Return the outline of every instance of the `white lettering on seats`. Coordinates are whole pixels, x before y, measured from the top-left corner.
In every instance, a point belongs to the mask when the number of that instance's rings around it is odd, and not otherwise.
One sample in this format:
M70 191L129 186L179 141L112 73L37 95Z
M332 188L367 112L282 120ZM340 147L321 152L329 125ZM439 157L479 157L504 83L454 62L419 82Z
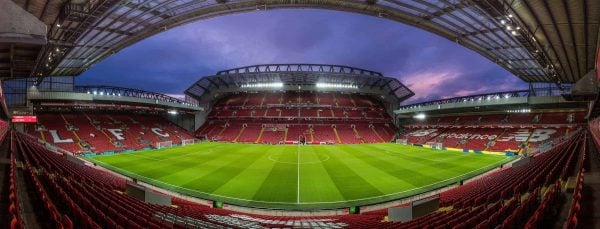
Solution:
M48 130L51 135L53 139L54 143L72 143L74 142L73 139L61 139L57 132L57 130Z
M117 140L124 140L123 134L121 129L107 129L109 132L115 136Z
M522 142L526 141L529 136L530 133L528 129L520 129L515 132L501 138L496 141L511 141L513 140L518 142Z
M151 128L151 131L157 135L164 137L169 137L169 134L167 133L160 133L163 131L159 128Z
M529 137L529 142L541 142L549 139L551 135L557 132L555 129L536 129L532 134L530 138Z
M438 130L436 129L422 129L415 131L411 133L410 132L410 136L420 137L429 135L436 132Z

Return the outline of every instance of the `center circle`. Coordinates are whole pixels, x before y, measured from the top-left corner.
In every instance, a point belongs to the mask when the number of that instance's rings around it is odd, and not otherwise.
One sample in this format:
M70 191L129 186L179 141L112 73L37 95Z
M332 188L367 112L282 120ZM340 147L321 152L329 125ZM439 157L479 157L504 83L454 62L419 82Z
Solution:
M270 155L269 154L268 159L276 163L293 164L312 164L321 163L326 161L330 159L330 156L325 154L321 155L322 154L318 154L318 160L312 159L308 159L302 158L302 155L300 155L300 163L298 163L298 158L294 153L294 157L290 157L289 154L286 158L285 153L274 153Z

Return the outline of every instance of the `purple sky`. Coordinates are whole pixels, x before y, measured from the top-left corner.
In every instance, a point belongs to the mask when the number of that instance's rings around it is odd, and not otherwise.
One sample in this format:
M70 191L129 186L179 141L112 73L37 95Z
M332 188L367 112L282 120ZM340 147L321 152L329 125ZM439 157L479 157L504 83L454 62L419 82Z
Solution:
M270 10L223 16L181 26L151 37L127 48L99 63L77 78L77 84L111 85L135 88L177 95L202 76L211 75L220 70L256 64L289 63L310 63L347 65L382 72L385 76L396 77L416 93L409 103L456 96L526 88L526 83L478 54L448 40L418 29L396 22L374 17L335 11L317 10Z

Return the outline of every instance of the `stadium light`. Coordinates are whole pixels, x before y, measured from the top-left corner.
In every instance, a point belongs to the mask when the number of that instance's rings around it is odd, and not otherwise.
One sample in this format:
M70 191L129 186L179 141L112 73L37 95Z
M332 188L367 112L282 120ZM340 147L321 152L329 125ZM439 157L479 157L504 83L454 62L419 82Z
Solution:
M419 113L419 114L413 116L413 118L420 120L424 120L426 117L427 116L423 113Z
M260 83L246 84L239 86L242 88L281 88L285 85L281 82L276 82L272 83Z
M178 114L179 113L175 110L169 110L168 113L174 115Z
M350 84L343 84L325 83L316 83L316 87L319 88L343 88L354 89L358 89L358 86Z
M531 111L531 109L529 108L525 108L523 109L518 109L508 110L505 112L512 113L530 113Z

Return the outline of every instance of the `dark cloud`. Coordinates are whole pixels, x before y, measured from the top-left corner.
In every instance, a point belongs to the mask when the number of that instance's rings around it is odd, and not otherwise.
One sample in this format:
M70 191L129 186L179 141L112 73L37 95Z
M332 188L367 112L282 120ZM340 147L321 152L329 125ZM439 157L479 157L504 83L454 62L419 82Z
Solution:
M78 78L78 84L102 84L137 88L171 94L182 94L185 89L202 76L211 75L220 70L248 65L276 63L315 63L348 65L383 72L386 76L396 77L416 92L416 96L408 102L414 102L463 95L525 88L526 84L518 78L476 53L448 40L407 25L375 17L341 12L321 10L273 10L238 14L214 18L181 26L146 39L123 50L93 67Z

